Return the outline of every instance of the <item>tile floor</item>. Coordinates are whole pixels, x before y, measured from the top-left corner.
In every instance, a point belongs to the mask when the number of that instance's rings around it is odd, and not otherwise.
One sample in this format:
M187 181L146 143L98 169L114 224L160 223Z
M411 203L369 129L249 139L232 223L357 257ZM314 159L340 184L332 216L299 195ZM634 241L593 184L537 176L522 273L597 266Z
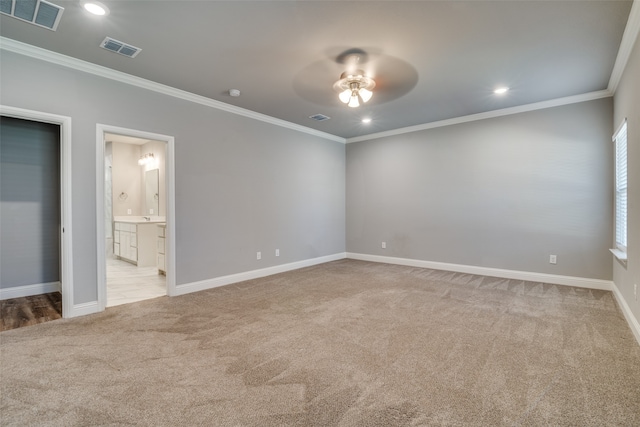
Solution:
M116 259L111 256L107 256L107 307L110 307L163 296L167 295L166 286L166 279L164 275L159 275L156 267L139 267L124 261Z

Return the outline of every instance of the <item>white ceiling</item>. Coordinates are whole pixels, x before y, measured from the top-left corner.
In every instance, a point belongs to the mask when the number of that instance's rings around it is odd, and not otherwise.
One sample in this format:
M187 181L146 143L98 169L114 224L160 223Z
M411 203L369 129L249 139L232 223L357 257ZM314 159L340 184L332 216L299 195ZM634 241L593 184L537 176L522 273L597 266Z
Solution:
M525 1L238 1L103 1L110 9L110 15L100 18L85 13L78 1L49 0L66 8L56 33L1 15L0 35L6 37L300 125L346 138L602 90L607 88L633 1ZM350 49L365 50L362 67L378 82L371 102L354 110L340 103L331 85L347 67L339 62L340 54ZM135 59L128 58L97 47L108 36L143 49ZM494 87L507 85L512 89L502 98L493 94ZM307 117L321 112L332 119L318 123ZM234 99L227 94L230 88L240 89L243 95ZM364 116L374 119L369 125L360 122Z
M151 141L146 139L116 134L108 133L104 133L104 140L110 142L116 142L135 145L143 145Z

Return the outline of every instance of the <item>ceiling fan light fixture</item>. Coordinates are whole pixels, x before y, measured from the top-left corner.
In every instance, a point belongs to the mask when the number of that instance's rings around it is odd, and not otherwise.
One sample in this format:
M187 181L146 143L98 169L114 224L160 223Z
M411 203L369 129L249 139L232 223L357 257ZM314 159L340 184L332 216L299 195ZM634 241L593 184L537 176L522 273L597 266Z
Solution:
M375 81L371 78L366 76L362 70L357 70L353 72L344 72L338 81L334 83L333 87L339 94L338 96L341 102L342 102L353 108L357 107L364 103L368 102L371 98L373 94L371 90L376 86Z
M350 99L352 93L351 89L346 89L343 91L338 95L341 102L346 103L348 103Z
M359 90L359 94L364 102L368 102L371 98L373 94L371 91L365 88L363 88Z

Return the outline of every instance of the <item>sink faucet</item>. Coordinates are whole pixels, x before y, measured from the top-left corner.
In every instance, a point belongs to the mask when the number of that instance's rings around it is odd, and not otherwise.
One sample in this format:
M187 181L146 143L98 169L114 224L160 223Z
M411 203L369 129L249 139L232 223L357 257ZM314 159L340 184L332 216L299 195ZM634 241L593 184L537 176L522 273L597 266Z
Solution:
M150 221L151 218L146 216L145 216L142 218L146 221Z

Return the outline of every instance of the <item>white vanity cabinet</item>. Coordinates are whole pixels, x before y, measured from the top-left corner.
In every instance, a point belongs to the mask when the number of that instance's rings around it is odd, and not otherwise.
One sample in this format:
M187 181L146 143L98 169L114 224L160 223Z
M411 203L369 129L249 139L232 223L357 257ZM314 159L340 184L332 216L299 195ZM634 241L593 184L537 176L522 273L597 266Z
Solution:
M136 224L121 222L115 222L114 239L114 254L122 259L137 264L138 259L137 246L137 229Z
M165 255L166 253L166 225L162 224L157 226L157 264L158 270L160 274L166 274L166 269L165 265L166 259Z
M114 254L123 260L133 263L140 267L156 267L158 261L157 236L158 222L114 221Z

